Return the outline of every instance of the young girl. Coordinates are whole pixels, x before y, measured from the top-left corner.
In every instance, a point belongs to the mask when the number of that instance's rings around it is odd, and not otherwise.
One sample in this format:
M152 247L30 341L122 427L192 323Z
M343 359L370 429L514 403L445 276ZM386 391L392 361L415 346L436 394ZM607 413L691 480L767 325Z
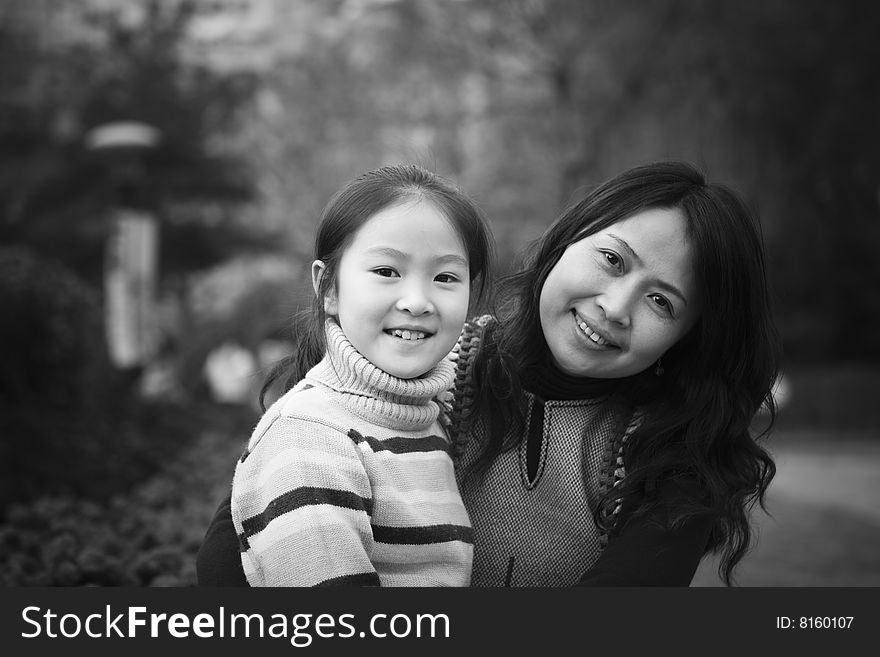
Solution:
M770 391L778 370L778 341L769 306L760 236L755 222L739 198L723 187L708 183L695 169L680 163L660 163L625 171L564 212L538 242L524 270L501 282L497 317L466 324L459 343L450 429L461 457L457 469L475 533L473 586L651 585L688 586L702 557L711 550L723 553L719 568L727 584L750 543L749 510L763 499L776 467L750 433L750 422L763 403L774 414ZM199 583L234 584L243 578L223 563L234 544L226 510L220 506L199 555Z
M709 184L691 167L676 163L660 163L630 170L606 183L568 210L542 235L526 268L503 283L497 320L466 327L461 344L453 420L464 452L460 469L463 495L476 531L473 585L687 585L706 551L721 550L720 572L727 583L750 543L748 510L763 497L776 470L771 458L750 436L750 423L763 403L774 413L770 392L778 371L778 340L769 308L760 235L744 203L724 187Z
M437 396L452 385L453 365L444 359L455 344L468 313L471 285L483 281L489 263L490 238L479 212L465 196L436 176L415 166L382 168L359 177L336 195L325 209L316 235L312 280L316 296L310 325L300 334L297 352L288 364L287 381L299 381L264 413L235 469L230 508L248 583L255 586L381 585L386 586L461 586L469 584L473 546L472 529L456 485L448 444L438 420Z

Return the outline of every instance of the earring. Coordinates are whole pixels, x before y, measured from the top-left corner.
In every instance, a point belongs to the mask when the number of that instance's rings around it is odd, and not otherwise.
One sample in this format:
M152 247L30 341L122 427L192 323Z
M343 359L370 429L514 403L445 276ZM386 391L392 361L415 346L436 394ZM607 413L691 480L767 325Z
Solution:
M662 365L662 359L658 359L654 372L656 376L661 377L663 376L665 371Z

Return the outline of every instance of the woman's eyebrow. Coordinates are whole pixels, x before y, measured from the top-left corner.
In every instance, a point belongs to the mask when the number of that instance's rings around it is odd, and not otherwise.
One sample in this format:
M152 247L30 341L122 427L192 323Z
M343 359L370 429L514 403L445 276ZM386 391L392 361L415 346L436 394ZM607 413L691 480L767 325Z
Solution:
M674 285L664 280L659 279L655 279L655 283L664 290L673 294L679 297L686 307L688 302L687 297ZM613 234L609 233L609 237L615 241L623 251L626 251L631 258L641 264L643 263L639 256L625 240Z

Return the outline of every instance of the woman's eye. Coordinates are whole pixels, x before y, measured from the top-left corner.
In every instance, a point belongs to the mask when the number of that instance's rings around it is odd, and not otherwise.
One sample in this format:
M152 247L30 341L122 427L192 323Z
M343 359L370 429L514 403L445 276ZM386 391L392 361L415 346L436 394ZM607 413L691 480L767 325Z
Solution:
M603 255L607 263L611 266L616 269L621 269L623 264L622 260L616 253L608 251L603 251Z
M453 283L459 281L458 277L452 274L445 273L443 274L436 275L434 280L441 283Z
M655 294L650 297L655 304L664 311L671 315L674 309L669 301L661 295Z
M392 277L396 275L396 271L389 267L382 267L373 270L373 272L382 277Z

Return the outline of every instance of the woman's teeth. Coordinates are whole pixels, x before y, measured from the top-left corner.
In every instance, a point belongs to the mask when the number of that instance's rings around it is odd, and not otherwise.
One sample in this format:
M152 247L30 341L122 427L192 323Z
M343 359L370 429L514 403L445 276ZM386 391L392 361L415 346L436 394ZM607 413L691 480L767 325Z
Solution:
M413 331L407 330L395 329L390 332L393 336L401 338L405 340L419 340L424 339L427 335L426 333L419 331Z
M589 339L598 345L604 345L608 344L607 340L606 340L598 334L593 331L585 322L579 322L578 325L579 327Z

